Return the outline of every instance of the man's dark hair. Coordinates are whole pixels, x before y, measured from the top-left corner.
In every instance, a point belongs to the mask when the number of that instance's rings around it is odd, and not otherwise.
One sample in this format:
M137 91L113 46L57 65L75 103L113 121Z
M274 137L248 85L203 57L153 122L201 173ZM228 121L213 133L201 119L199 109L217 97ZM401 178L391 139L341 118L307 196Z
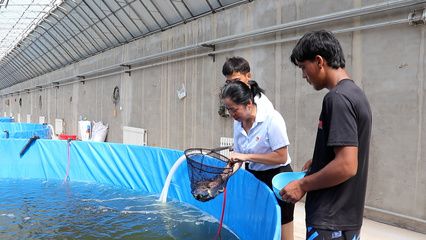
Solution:
M222 70L223 75L226 76L231 75L235 72L239 72L243 74L250 72L250 66L247 60L241 57L230 57L232 58L227 58L227 59L224 64Z
M345 67L345 60L344 56L343 51L339 42L334 35L330 32L324 30L320 30L307 33L299 40L294 48L290 57L291 62L297 66L297 62L302 62L306 60L314 60L315 56L319 55L325 59L328 65L334 69L343 68Z

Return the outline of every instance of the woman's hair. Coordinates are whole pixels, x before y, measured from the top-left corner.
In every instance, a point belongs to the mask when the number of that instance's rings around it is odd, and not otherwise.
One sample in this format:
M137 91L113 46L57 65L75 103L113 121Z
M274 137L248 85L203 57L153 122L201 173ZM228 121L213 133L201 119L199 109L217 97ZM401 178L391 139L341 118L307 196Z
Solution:
M243 82L238 80L233 80L235 81L228 81L221 89L220 99L230 98L235 104L242 105L247 105L251 99L252 104L253 102L254 104L254 98L257 94L260 98L261 97L261 93L264 93L264 90L260 88L256 81L251 80L247 83L250 85L248 85Z

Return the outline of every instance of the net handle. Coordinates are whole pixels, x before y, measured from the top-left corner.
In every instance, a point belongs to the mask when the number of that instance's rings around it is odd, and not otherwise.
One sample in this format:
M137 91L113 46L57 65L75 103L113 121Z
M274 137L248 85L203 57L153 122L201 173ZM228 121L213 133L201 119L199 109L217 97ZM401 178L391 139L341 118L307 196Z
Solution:
M224 150L228 150L228 148L231 152L233 150L233 146L226 146L224 147L219 147L212 149L210 149L210 153L215 152L223 151Z
M217 152L219 152L225 150L233 151L233 145L229 146L228 146L213 148L214 149L196 148L190 148L185 150L184 153L186 157L187 158L191 159L187 153L189 151L193 150L197 150L201 151L201 154L210 155L208 154L214 153L218 154L226 159L227 159L227 163L230 163L230 166L226 168L230 168L232 172L236 172L237 171L241 168L242 164L244 164L245 161L238 159L232 160L225 156ZM234 166L235 164L239 164L238 168L235 169L235 171L234 170ZM190 163L188 164L191 164L193 168L194 167L197 168ZM202 152L205 151L207 152Z
M229 149L231 151L233 151L233 146L227 146L223 147L219 147L211 149L203 148L189 148L184 151L185 156L188 157L188 156L187 152L190 151L194 150L198 150L202 153L201 154L207 155L211 155L209 154L214 153L218 154L227 159L227 157L219 153L221 151ZM229 158L228 160L230 161Z
M211 150L206 154L215 153L216 153L220 151L227 150L233 151L233 145L229 146L219 147L213 149L209 149ZM239 163L244 163L244 161L239 159L234 159L236 160L230 160L228 161L234 163L232 164Z

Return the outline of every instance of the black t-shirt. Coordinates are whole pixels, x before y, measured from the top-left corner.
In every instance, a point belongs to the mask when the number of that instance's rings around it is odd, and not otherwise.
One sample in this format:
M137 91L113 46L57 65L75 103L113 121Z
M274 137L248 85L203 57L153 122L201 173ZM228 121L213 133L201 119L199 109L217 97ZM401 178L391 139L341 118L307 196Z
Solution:
M369 148L371 131L372 117L370 107L367 99L363 91L350 79L344 79L324 97L319 123L312 164L308 174L312 174L319 171L335 158L334 147L345 146L358 146L358 168L355 176L340 184L333 187L308 192L305 206L306 210L306 224L319 229L338 230L355 230L361 228L364 208L367 179L368 170Z

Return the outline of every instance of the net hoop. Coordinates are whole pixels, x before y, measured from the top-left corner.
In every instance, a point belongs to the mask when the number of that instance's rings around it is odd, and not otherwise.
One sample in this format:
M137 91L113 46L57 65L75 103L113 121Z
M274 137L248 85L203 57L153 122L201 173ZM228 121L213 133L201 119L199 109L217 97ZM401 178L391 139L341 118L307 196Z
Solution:
M218 152L226 148L215 149L197 148L191 148L184 151L188 166L188 170L191 186L191 192L196 200L205 202L214 198L223 191L229 178L234 172L234 163L230 159Z
M203 162L203 159L196 158L193 156L199 156L201 155L210 157L218 162L224 163L225 166L232 161L228 158L229 157L224 156L214 149L196 148L185 149L184 153L186 157L187 161L191 166L192 167L201 171L203 171L214 174L217 173L223 173L223 171L229 172L233 172L233 167L229 166L227 167L223 167L215 165L209 164Z

